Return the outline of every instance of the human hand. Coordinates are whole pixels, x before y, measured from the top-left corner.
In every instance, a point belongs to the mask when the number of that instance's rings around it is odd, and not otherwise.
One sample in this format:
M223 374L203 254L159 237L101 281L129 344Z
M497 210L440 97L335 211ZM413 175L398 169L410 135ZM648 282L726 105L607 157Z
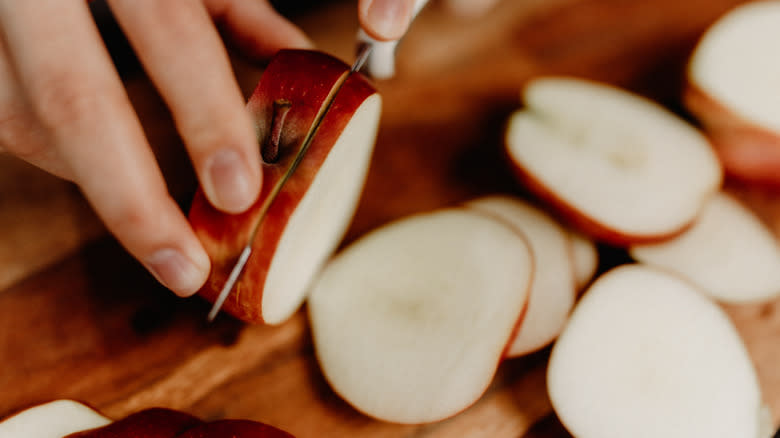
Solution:
M0 149L77 184L102 220L127 250L147 267L161 283L183 297L197 291L208 276L210 261L180 209L171 198L141 126L92 20L87 2L0 0ZM260 161L253 125L245 109L245 102L232 73L226 50L213 22L223 25L228 37L252 56L269 56L281 47L306 47L310 45L304 34L276 13L265 0L108 0L108 3L150 77L170 109L207 197L216 207L229 212L239 212L251 205L261 189Z

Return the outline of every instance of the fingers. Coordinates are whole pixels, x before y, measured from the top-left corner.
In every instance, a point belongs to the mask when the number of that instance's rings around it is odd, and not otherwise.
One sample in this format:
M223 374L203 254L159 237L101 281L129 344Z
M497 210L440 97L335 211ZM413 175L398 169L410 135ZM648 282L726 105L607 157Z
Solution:
M241 213L254 202L260 192L261 178L259 150L252 121L245 107L245 102L232 72L226 51L205 7L200 1L184 0L109 0L109 4L148 73L172 111L175 122L188 150L206 196L215 207L231 213Z
M358 7L358 15L361 26L370 36L380 41L388 41L400 39L406 31L409 26L413 13L415 0L360 0Z
M182 213L168 194L161 174L122 86L105 51L85 3L63 2L59 0L16 1L0 0L0 29L22 91L29 101L31 111L44 131L48 140L101 218L124 246L150 270L162 283L181 295L193 294L205 281L209 268L209 260Z
M266 0L206 0L205 4L211 16L223 27L231 41L235 43L245 54L258 58L268 58L282 48L291 48L310 49L315 46L302 31L276 12Z
M450 12L458 16L471 18L480 16L486 13L494 6L498 3L498 0L445 0L443 3Z

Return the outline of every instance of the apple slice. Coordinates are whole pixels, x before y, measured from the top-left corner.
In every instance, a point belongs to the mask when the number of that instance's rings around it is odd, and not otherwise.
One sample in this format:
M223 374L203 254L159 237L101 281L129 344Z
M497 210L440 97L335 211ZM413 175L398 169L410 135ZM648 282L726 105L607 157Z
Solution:
M72 400L65 399L53 401L31 407L0 422L0 437L7 438L61 438L80 431L101 427L112 421L86 405Z
M652 268L635 265L624 265L610 271L595 281L575 309L565 329L553 346L548 369L548 390L554 409L567 429L577 438L625 438L758 437L764 418L759 383L748 353L734 326L722 309L681 279Z
M174 438L184 431L204 423L200 420L188 414L174 410L162 408L150 408L132 414L101 427L68 435L67 438L117 438L132 437L155 438Z
M476 401L488 387L525 308L533 269L533 259L525 239L513 228L495 219L463 209L447 209L411 216L376 229L354 242L327 264L307 301L316 354L325 377L336 392L361 412L384 421L413 424L433 422L455 415Z
M227 420L221 420L203 424L190 429L177 436L177 438L294 438L294 436L275 427L258 422L249 420L240 420L231 419Z
M567 229L570 244L570 248L576 289L579 291L583 290L590 282L593 278L597 271L599 263L599 257L598 250L595 243L590 238L575 230Z
M574 304L575 289L568 236L564 228L546 213L534 206L519 199L507 196L489 196L470 201L465 206L505 221L514 226L526 237L534 258L535 267L527 310L522 323L506 353L508 357L516 357L536 351L551 343L558 335L562 329Z
M719 193L709 201L693 226L678 237L662 243L631 246L630 253L635 260L662 268L677 274L691 282L715 299L726 302L738 303L766 301L780 296L780 249L774 236L755 214L730 195Z
M716 156L705 137L684 121L662 107L646 99L610 86L575 78L550 77L532 80L523 91L527 109L516 112L509 120L506 135L507 152L519 178L530 190L549 203L581 230L597 239L613 244L621 244L662 240L678 233L691 223L706 199L721 186L722 171Z
M263 189L257 202L245 213L236 216L215 210L200 191L195 197L189 215L190 222L212 259L212 272L200 295L211 301L215 300L244 246L251 238L253 225L259 217L263 218L253 242L253 250L241 278L224 304L225 311L245 321L279 325L300 307L313 277L340 242L356 209L370 161L381 109L381 98L361 74L349 74L349 66L327 55L314 51L282 50L272 59L247 105L257 123L258 138L265 158L272 162L263 165ZM305 154L293 172L289 170L304 139L311 134L313 138ZM320 117L323 121L316 132L309 133L309 129ZM331 105L326 103L335 95Z
M704 33L691 57L687 73L687 85L684 95L685 105L702 123L717 149L728 172L745 180L778 184L780 180L780 103L776 92L780 87L780 58L770 55L776 51L776 44L780 39L780 1L757 1L738 6L723 16Z

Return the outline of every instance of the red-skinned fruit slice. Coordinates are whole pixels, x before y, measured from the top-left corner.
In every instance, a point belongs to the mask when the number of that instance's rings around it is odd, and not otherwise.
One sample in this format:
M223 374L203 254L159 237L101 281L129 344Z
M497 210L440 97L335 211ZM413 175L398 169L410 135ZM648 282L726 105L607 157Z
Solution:
M294 436L286 432L269 425L249 420L220 420L201 425L188 430L176 438L294 438Z
M155 438L173 438L188 429L204 423L200 420L184 412L161 408L151 408L137 412L115 421L102 427L69 435L67 438L125 438L132 437Z
M734 8L718 20L704 33L691 57L687 73L687 85L684 95L685 105L703 125L716 148L727 172L743 180L780 185L780 103L776 92L780 87L780 61L773 55L780 37L780 1L754 1Z
M566 327L553 347L548 368L548 391L555 411L566 428L577 438L681 438L702 437L715 438L754 437L769 438L759 434L765 426L766 414L762 406L759 383L749 355L736 329L722 309L682 279L655 269L638 265L624 265L608 272L597 279L585 294L573 312Z
M315 51L282 50L272 59L247 105L256 122L259 142L265 158L274 161L263 165L263 188L258 200L246 213L235 215L222 213L211 207L201 192L196 193L188 218L212 260L212 272L200 294L210 301L215 300L251 233L253 224L263 214L265 202L272 198L278 182L282 180L310 127L327 109L322 122L300 164L273 201L269 205L253 243L253 252L240 279L222 308L238 318L255 323L280 324L296 311L304 300L311 280L340 242L356 209L370 161L381 112L381 98L361 74L349 74L349 66L327 55ZM324 104L335 93L335 98L329 108ZM278 158L275 151L278 138Z
M6 438L61 438L73 433L104 426L112 421L91 408L81 403L71 400L58 400L34 406L7 418L0 423L0 437Z
M403 218L372 231L354 242L329 262L316 283L308 302L308 307L316 354L325 377L335 391L359 411L385 421L410 424L434 422L457 414L478 399L489 385L522 316L533 271L533 259L525 239L516 230L502 222L467 209L446 209Z
M709 201L693 226L677 237L657 244L631 246L630 253L635 260L670 271L690 281L714 299L725 302L740 303L769 301L780 295L780 248L774 235L753 212L730 195L719 193Z
M566 230L547 214L535 206L519 199L506 196L489 196L470 201L465 205L474 210L505 221L516 228L526 237L533 255L535 267L527 310L517 333L507 351L507 357L515 357L531 353L540 349L552 342L562 329L574 304L575 289L568 237Z
M641 97L614 87L581 79L549 77L532 80L524 90L525 109L517 112L509 119L506 135L507 152L519 178L529 189L582 231L598 240L617 245L663 240L680 232L692 222L704 203L722 184L722 169L707 139L690 125L661 106Z

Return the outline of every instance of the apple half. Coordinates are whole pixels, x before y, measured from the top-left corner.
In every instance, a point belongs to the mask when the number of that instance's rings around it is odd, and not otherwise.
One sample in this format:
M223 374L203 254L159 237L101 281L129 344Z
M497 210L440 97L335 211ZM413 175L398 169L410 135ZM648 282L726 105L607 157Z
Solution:
M115 438L132 437L155 438L176 438L181 433L193 427L203 424L201 420L186 413L170 409L160 408L150 408L139 411L100 427L68 435L67 438Z
M573 312L566 327L553 347L548 368L548 390L553 407L564 426L577 438L624 438L759 437L766 421L758 379L747 351L735 327L722 309L685 281L656 269L637 265L623 265L599 277L585 294Z
M254 323L279 324L291 316L303 302L312 279L340 242L356 209L370 162L381 110L381 99L372 85L360 74L350 73L348 65L323 53L303 50L281 50L270 62L247 105L256 123L259 144L263 153L263 189L256 203L244 213L234 215L221 212L211 206L201 190L196 194L189 213L189 220L213 262L210 276L199 294L211 302L215 300L246 243L251 240L253 250L242 275L224 304L224 310L240 319ZM308 136L312 139L300 162L294 164L299 151ZM321 118L319 128L314 132L309 130ZM253 237L253 226L261 218L260 225Z
M316 282L308 301L308 309L316 355L325 377L336 393L361 412L384 421L409 424L429 423L455 415L475 402L488 387L522 317L528 298L534 262L525 238L513 228L495 219L460 207L413 215L375 229L351 244L330 261Z
M562 77L548 77L531 80L524 89L525 108L510 116L506 133L506 151L519 179L527 188L549 204L580 230L600 241L620 245L661 240L677 234L691 223L707 199L722 185L722 168L706 138L688 123L652 101L615 87L586 80Z
M720 193L710 199L692 227L677 237L661 243L631 246L630 253L635 260L670 271L690 281L713 298L725 302L735 303L764 302L780 296L780 248L774 235L751 210L730 195Z
M468 202L466 206L480 212L505 221L519 230L527 238L534 260L534 270L527 309L522 322L506 353L507 357L516 357L531 353L548 345L558 336L564 325L574 304L576 294L570 249L569 238L565 229L546 213L535 206L518 198L507 196L495 195L479 198Z
M76 401L64 399L36 405L7 418L0 422L0 437L7 438L61 438L77 432L104 426L112 421L89 407Z
M691 56L687 72L687 83L683 99L686 106L701 123L716 148L728 173L744 180L762 183L780 184L780 102L777 96L780 85L780 58L774 56L780 36L780 1L752 1L734 8L719 19L703 34Z

